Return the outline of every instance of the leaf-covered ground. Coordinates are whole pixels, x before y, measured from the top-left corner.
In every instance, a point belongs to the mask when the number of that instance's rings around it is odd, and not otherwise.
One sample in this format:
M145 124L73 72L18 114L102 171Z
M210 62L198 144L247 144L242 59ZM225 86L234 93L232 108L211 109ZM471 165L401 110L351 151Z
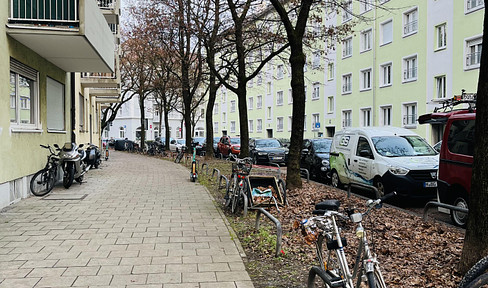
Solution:
M461 230L445 224L431 221L425 222L422 218L397 208L384 206L380 209L374 210L362 224L368 229L374 226L374 233L368 230L369 235L373 237L371 246L377 254L386 283L390 288L425 287L455 287L460 280L460 276L456 270L463 244L464 234ZM341 201L341 207L357 207L360 211L364 209L365 200L353 195L348 199L346 192L329 186L312 182L304 184L302 189L287 192L289 206L281 208L279 214L275 208L269 210L281 221L283 229L283 241L281 257L274 257L276 239L274 226L270 225L270 221L261 219L261 229L255 230L255 212L250 212L247 217L232 215L226 208L222 207L238 236L247 256L247 268L253 280L255 287L305 287L309 269L315 262L314 247L305 242L300 230L294 229L293 222L311 217L314 204L326 199L337 199ZM355 226L350 224L343 227L342 233L347 239L346 253L349 257L349 263L353 263L357 241L355 234ZM213 179L201 173L200 181L205 184L214 195L218 203L222 206L224 190L218 190ZM226 175L230 174L230 162L212 161L208 163L212 170L216 166Z

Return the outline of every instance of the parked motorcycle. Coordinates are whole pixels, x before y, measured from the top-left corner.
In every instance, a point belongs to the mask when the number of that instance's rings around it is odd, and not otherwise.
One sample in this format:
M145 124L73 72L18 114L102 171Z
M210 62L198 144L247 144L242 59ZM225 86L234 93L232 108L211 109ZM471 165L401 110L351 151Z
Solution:
M67 189L71 186L74 179L81 184L83 180L84 174L90 169L90 165L87 164L84 160L86 157L86 152L82 149L84 145L83 144L77 145L74 143L67 142L61 149L59 156L62 168L64 172L63 179L63 186Z
M85 151L86 152L86 156L84 160L84 162L91 168L95 168L96 170L99 166L101 162L101 154L100 149L96 145L89 143L88 142L88 146Z

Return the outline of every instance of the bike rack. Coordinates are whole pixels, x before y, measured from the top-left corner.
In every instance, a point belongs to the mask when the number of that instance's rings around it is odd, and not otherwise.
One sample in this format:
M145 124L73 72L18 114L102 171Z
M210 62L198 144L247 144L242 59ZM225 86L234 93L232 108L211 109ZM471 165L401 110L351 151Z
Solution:
M347 197L350 198L351 190L352 186L353 187L361 189L372 190L375 194L376 198L380 198L379 192L377 188L374 186L366 184L353 182L355 183L350 183L347 187Z
M208 175L208 171L209 165L208 164L204 162L204 163L201 164L201 170L203 171L204 166L206 166L206 170L205 171L206 175Z
M221 175L219 179L218 185L218 189L220 189L225 188L221 186L222 179L225 179L226 184L225 187L227 190L229 186L229 182L226 176L225 175Z
M435 207L439 207L466 213L470 212L469 211L469 209L461 207L451 205L443 203L441 203L437 201L429 201L424 207L423 216L423 220L426 221L427 221L428 217L428 213L427 213L429 209Z
M300 172L302 176L306 177L307 183L311 182L310 181L310 174L308 170L309 169L301 168L300 167Z
M211 178L213 178L215 174L215 172L219 173L217 175L217 179L220 179L221 173L219 169L215 168L213 168L212 174Z
M259 221L261 213L262 214L263 214L275 224L277 230L277 234L276 247L275 256L277 257L280 255L282 243L282 227L280 221L263 208L252 208L250 209L255 209L257 210L255 226L255 229L258 230L260 225Z

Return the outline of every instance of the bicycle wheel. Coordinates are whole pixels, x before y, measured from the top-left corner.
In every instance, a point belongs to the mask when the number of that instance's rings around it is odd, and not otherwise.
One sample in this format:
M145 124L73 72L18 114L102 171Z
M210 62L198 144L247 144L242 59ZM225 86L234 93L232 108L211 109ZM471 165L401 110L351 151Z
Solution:
M458 288L472 288L470 285L474 285L476 279L477 281L479 277L480 277L487 274L488 272L488 256L486 256L480 260L472 267L469 270L464 276L462 280L459 284ZM482 286L473 286L473 288L475 287L484 287Z
M240 192L240 187L239 189L237 184L232 191L231 206L231 211L232 213L236 213L237 209L237 205L239 200Z
M346 287L343 279L334 274L329 270L325 271L322 267L314 266L309 270L309 274L307 282L307 288L322 287L330 288L333 287Z
M65 166L63 181L63 186L67 189L72 185L74 178L74 172L75 168L73 162L67 162Z
M369 287L372 288L386 288L386 283L385 285L384 279L382 275L380 270L378 268L376 266L374 272L367 273L366 275Z
M38 196L43 196L50 192L53 188L55 183L56 178L55 167L54 169L50 169L44 168L37 172L36 173L32 178L30 182L30 189L33 195Z
M486 274L483 274L478 277L466 286L466 288L487 288L488 286L488 273L484 273Z
M180 152L175 159L175 163L180 163L181 160L183 156L183 153Z
M237 177L233 173L231 176L231 179L227 188L225 198L224 196L225 202L225 207L229 207L231 205L233 193L233 190L236 185Z

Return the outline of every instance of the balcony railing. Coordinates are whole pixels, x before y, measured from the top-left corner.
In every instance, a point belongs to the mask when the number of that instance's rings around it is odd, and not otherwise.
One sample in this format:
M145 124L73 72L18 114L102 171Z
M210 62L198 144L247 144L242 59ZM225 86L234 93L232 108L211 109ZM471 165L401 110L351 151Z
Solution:
M475 53L471 53L467 54L466 61L466 66L470 66L477 65L480 63L481 52L473 52Z
M404 34L409 34L418 30L418 22L416 19L405 24L404 29Z
M417 68L415 67L407 69L404 70L404 80L408 80L417 78Z
M116 1L117 0L97 0L99 8L106 8L113 9L115 7Z
M88 72L90 73L84 72L86 73L82 73L81 76L83 78L100 79L116 79L116 74L114 73L96 73Z
M66 25L75 27L79 27L79 16L78 12L79 4L79 0L10 0L10 13L9 22L28 24L44 24L48 26L61 25Z
M415 114L408 114L410 115L405 115L403 118L403 124L406 125L415 125L417 120L417 115Z

